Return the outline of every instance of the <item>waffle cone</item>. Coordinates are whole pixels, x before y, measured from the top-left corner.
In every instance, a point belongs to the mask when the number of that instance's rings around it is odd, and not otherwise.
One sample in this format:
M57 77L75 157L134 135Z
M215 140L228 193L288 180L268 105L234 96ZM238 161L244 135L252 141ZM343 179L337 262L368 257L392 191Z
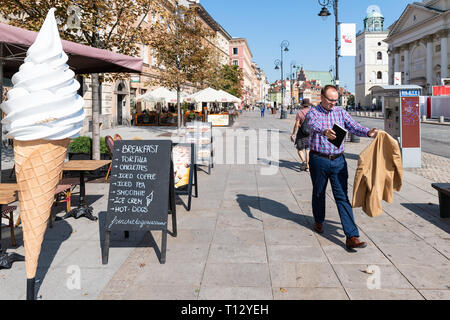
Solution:
M54 199L54 192L59 180L68 145L70 140L66 139L53 141L40 139L42 140L24 141L14 140L14 147L15 167L19 193L20 214L22 222L24 241L26 270L27 278L31 279L35 277L39 255L41 250L41 246L46 229L50 212Z

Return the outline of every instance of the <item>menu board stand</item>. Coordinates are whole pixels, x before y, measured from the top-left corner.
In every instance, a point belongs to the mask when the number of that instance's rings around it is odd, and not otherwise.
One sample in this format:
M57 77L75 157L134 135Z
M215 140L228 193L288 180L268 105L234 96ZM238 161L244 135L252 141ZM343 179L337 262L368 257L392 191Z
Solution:
M204 165L208 166L208 174L211 174L211 168L213 168L213 142L212 127L212 123L206 122L193 121L193 122L187 124L186 128L186 132L185 141L188 143L194 143L196 148L195 155L195 163L197 167Z
M102 264L108 264L111 231L125 231L125 237L128 237L128 231L148 231L155 230L162 231L162 235L160 255L160 263L164 264L166 260L166 255L168 224L168 214L172 214L172 236L177 237L174 177L174 168L171 160L172 144L171 140L117 140L114 145L110 185L106 218L105 238L102 256Z
M192 191L194 186L195 192L194 197L198 198L197 166L195 164L195 147L194 143L173 143L172 148L172 154L173 162L175 163L174 176L177 176L181 167L189 168L189 172L186 186L185 190L180 189L184 186L177 188L177 181L175 181L175 193L178 195L188 195L188 203L186 208L189 212L191 207ZM185 177L180 176L176 178L182 179Z

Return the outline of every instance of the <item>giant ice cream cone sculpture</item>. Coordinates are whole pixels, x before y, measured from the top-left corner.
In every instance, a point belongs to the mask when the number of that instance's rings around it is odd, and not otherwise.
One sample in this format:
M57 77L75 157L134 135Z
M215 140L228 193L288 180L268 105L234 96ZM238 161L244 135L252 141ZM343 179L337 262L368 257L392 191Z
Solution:
M54 197L54 192L58 182L70 138L77 136L81 130L84 117L83 105L85 101L76 93L80 85L74 78L74 73L66 63L68 59L67 55L63 52L54 14L55 9L50 9L38 35L33 45L28 49L26 58L19 70L12 78L14 86L8 93L8 100L0 106L7 115L2 121L7 131L7 137L14 139L15 168L19 192L20 215L22 220L25 252L26 273L28 279L34 279L42 243Z

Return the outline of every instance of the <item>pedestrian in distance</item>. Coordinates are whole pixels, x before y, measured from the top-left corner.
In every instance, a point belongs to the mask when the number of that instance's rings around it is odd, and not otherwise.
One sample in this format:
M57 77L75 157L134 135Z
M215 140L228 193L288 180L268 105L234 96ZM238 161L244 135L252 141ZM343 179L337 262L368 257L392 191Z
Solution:
M309 98L304 98L301 104L302 109L298 112L296 116L296 120L291 137L290 138L294 143L301 161L301 165L300 170L309 171L309 136L305 134L302 130L302 126L304 123L307 114L310 110L312 105ZM304 124L307 125L307 123Z
M264 117L265 110L265 106L263 106L265 105L261 106L261 117Z
M352 208L347 194L348 180L348 173L347 164L344 154L344 142L338 147L329 142L336 139L336 132L331 128L336 124L357 136L375 138L379 130L375 128L370 129L359 124L341 107L336 106L338 99L338 92L335 86L327 85L321 90L321 100L320 104L312 108L307 115L307 119L311 133L310 138L310 157L309 161L311 181L313 185L312 200L312 207L314 219L314 230L319 233L323 233L323 224L325 220L325 210L326 188L329 179L331 185L333 194L337 207L344 233L346 237L346 248L349 250L366 247L366 243L359 241L359 232L355 222Z

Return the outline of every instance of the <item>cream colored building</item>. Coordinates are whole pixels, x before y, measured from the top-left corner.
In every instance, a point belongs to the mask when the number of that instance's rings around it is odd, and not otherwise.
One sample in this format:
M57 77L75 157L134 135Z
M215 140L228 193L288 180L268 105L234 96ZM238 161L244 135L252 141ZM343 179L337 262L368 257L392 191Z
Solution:
M371 108L374 103L377 107L381 109L381 105L377 105L377 101L373 101L369 89L375 85L388 85L388 44L383 41L388 35L388 31L384 31L384 18L377 6L370 6L367 11L367 15L364 21L364 31L360 31L357 35L356 40L355 75L355 104L359 105L363 108Z
M449 72L449 57L450 53L448 44L449 40L450 18L450 0L424 0L421 2L416 2L409 4L396 22L390 27L388 36L385 40L389 45L389 84L393 84L393 80L394 72L402 72L402 84L413 84L422 86L424 95L432 94L432 86L441 85L441 79L450 77Z

